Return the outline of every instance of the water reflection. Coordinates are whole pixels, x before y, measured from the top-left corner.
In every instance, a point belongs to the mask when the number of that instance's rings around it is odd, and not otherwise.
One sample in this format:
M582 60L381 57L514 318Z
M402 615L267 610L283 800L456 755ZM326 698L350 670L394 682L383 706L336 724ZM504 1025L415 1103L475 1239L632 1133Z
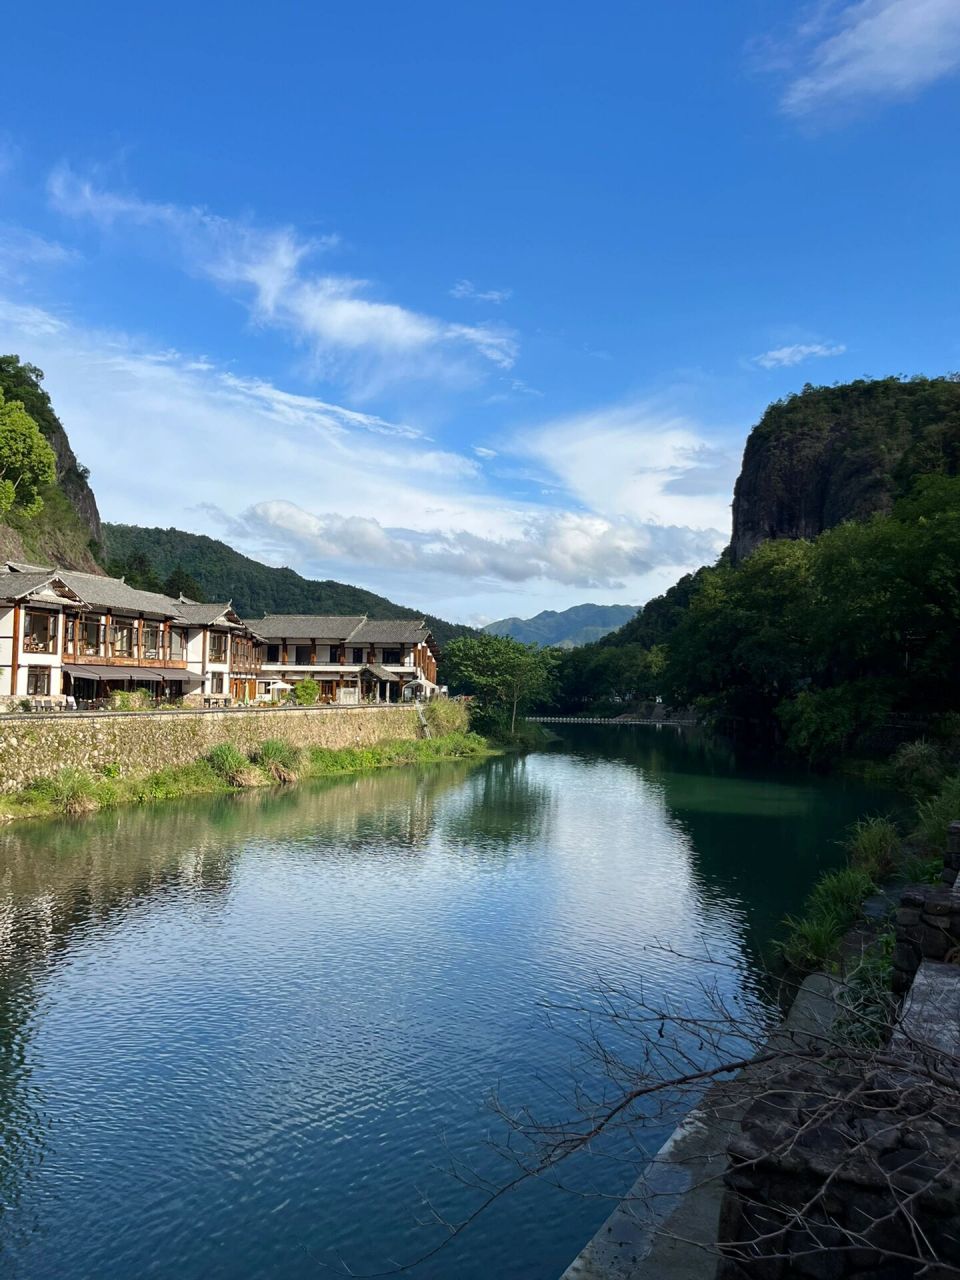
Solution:
M30 1280L124 1280L148 1274L180 1280L301 1280L343 1257L358 1271L414 1255L437 1236L416 1226L422 1188L457 1217L471 1197L439 1172L445 1138L456 1157L485 1168L486 1100L499 1080L516 1103L555 1107L572 1049L562 1032L541 1020L542 1001L584 1001L598 976L667 999L697 1000L697 966L650 945L655 938L690 954L705 942L729 963L723 977L731 1001L753 999L757 957L775 921L802 896L840 828L863 799L830 785L741 767L724 749L692 737L617 730L601 736L578 730L548 753L379 774L105 815L74 823L22 825L0 833L0 1270ZM450 1252L419 1272L430 1280L554 1279L605 1214L602 1201L567 1200L539 1184L502 1203Z

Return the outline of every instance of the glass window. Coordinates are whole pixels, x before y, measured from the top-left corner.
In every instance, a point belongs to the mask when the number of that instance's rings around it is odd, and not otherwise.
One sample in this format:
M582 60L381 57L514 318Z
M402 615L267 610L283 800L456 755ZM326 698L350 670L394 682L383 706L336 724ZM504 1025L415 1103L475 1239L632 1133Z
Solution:
M338 643L337 645L331 645L329 649L329 661L332 663L339 663L340 655L340 647Z
M211 693L216 695L223 694L224 690L224 677L223 673L217 673L211 676Z
M44 612L27 610L25 615L23 643L23 651L28 652L40 652L47 653L55 651L57 631L57 615Z
M355 664L362 664L364 661L364 651L362 647L354 647L352 650L352 662Z
M383 648L383 653L382 662L386 665L395 665L402 664L402 653L401 649L391 649Z
M161 630L157 624L145 623L143 630L143 657L150 659L157 659L162 656L161 647Z
M170 660L181 661L185 660L186 652L186 644L185 635L183 631L179 629L172 629L170 633Z
M136 646L135 637L135 627L129 623L112 624L111 631L111 639L113 656L120 657L131 657L135 655Z
M80 627L80 651L82 655L93 656L100 655L102 651L102 627L98 621L84 621Z
M294 655L294 661L296 665L311 665L311 645L305 645L299 644L295 646Z
M27 681L27 693L31 696L49 696L51 673L49 667L36 667L32 666L28 668Z
M221 632L211 632L209 636L209 646L208 653L209 661L220 663L225 662L227 657L227 635Z
M266 661L269 663L280 663L280 645L276 644L268 644L266 650Z

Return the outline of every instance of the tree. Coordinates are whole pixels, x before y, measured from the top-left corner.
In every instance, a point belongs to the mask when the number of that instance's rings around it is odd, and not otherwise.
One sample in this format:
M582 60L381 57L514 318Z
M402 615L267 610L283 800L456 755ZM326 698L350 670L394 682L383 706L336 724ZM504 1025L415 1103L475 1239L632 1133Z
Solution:
M296 683L293 692L293 698L298 706L308 706L313 705L318 701L320 690L319 684L311 678L306 678Z
M557 651L524 644L509 637L481 635L475 637L462 637L451 641L444 652L444 672L453 691L473 694L491 725L505 726L509 718L509 734L515 734L517 714L545 698L552 681L557 662Z
M186 599L200 603L206 603L206 597L198 581L178 562L170 573L163 585L163 591L169 596L177 600L181 595Z
M56 459L53 451L20 401L6 401L0 389L0 516L15 508L30 516L37 514L43 507L41 490L56 480Z

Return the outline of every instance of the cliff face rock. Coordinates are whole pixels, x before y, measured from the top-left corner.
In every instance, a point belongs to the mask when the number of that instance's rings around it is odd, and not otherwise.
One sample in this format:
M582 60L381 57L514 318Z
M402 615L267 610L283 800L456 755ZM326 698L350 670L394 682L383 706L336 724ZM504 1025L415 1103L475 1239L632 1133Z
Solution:
M810 538L846 520L860 520L889 509L894 499L907 491L916 476L931 472L960 472L960 379L955 375L942 378L862 380L836 387L805 387L801 392L770 406L748 438L741 471L734 490L731 559L738 563L764 540L776 538Z
M79 465L64 428L53 409L49 396L42 386L43 373L33 365L22 363L16 355L2 355L0 359L0 387L8 400L20 400L51 446L56 457L57 483L84 528L88 532L89 540L99 544L102 539L101 519L94 494L88 482L86 470Z

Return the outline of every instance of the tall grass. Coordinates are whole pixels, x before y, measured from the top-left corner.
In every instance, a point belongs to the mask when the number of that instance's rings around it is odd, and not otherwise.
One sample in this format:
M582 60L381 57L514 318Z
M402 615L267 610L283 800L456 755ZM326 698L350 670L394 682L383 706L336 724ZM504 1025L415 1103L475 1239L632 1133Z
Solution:
M269 739L260 744L251 757L254 762L278 783L289 784L296 781L299 776L302 758L302 753L290 744L280 739Z
M960 819L960 775L955 774L948 778L935 795L917 806L917 822L915 834L925 851L929 853L942 853L945 849L947 828L950 822Z
M849 866L823 876L815 885L806 902L802 916L788 916L785 921L788 932L786 938L775 945L789 965L802 970L812 970L827 964L846 932L857 920L862 902L875 888L869 873L861 867Z
M67 766L48 778L38 779L27 788L28 793L49 805L55 810L69 816L75 816L96 811L100 806L97 794L97 782L89 773L77 767Z
M910 742L903 743L895 752L890 762L890 771L898 787L914 797L928 796L937 791L943 782L945 773L943 760L939 749L924 738Z
M248 757L232 743L222 743L214 747L205 758L207 762L216 775L233 787L242 787L256 785L260 776L252 766Z
M875 879L881 879L890 875L898 863L901 851L901 840L895 824L886 816L874 815L857 820L849 830L845 845L852 864L862 869Z

